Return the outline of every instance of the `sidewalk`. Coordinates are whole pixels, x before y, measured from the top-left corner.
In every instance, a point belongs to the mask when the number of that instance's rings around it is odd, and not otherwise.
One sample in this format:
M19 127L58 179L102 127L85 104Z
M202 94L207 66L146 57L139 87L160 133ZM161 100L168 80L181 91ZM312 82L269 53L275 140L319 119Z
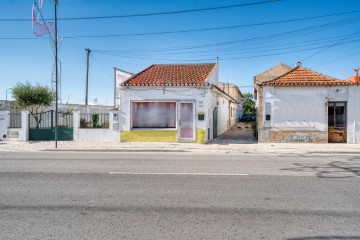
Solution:
M5 151L78 151L84 151L88 152L92 151L101 152L180 152L209 153L294 153L298 154L307 153L335 153L356 154L360 154L360 144L327 144L287 143L247 144L235 144L231 143L227 144L222 143L220 144L211 142L207 144L175 143L130 143L108 142L85 142L63 141L58 141L58 148L55 150L55 142L12 142L0 141L0 152Z

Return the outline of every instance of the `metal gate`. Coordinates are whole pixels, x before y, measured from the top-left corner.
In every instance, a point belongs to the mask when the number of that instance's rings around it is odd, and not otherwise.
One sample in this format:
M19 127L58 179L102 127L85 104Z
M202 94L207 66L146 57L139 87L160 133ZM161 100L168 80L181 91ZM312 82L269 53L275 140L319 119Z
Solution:
M216 106L213 111L213 138L216 138L217 137L217 133L218 117L218 109Z
M55 111L51 110L34 116L31 114L29 114L29 124L28 122L29 130L29 140L38 141L50 141L55 140ZM58 112L58 140L64 140L66 141L73 140L73 113L66 113Z

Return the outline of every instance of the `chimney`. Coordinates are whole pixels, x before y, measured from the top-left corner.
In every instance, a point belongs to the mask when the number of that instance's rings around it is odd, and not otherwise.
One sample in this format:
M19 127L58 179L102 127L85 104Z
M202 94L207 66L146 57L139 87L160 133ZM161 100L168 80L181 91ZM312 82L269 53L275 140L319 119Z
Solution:
M354 68L355 73L354 78L356 83L360 83L360 78L358 73L359 69L360 68L356 68L355 70Z
M295 66L296 67L301 67L302 65L301 61L298 61Z

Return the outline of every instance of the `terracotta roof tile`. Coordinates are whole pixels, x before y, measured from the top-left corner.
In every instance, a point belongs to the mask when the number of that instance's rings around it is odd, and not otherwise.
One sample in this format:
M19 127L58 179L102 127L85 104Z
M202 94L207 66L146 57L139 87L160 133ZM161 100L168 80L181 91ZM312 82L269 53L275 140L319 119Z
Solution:
M206 81L208 77L213 70L216 64L155 64L157 65L152 65L139 73L135 75L123 83L122 82L122 86L195 86L206 85Z
M273 80L265 82L261 85L266 86L327 86L352 85L356 84L351 82L339 80L335 78L322 74L313 71L303 67L295 67L290 71L279 77Z

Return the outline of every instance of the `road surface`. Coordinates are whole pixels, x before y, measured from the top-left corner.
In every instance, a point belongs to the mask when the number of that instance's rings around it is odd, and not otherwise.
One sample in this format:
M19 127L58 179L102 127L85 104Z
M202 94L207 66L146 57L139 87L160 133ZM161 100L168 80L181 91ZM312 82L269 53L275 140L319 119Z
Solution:
M328 239L360 239L360 157L351 155L279 155L231 154L226 155L183 153L128 153L16 152L0 152L0 239L289 239L293 240Z

